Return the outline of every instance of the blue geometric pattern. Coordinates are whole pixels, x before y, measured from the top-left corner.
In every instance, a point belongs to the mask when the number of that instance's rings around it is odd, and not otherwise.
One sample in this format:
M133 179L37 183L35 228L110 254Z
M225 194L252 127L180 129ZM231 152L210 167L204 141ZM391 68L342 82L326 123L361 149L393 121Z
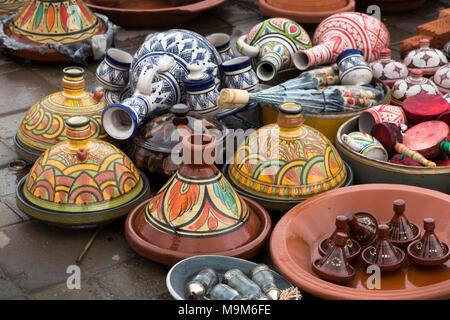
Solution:
M246 72L233 75L226 75L225 73L223 80L223 86L227 88L240 89L244 90L248 90L252 88L258 84L259 82L258 78L253 70L249 71L251 72Z

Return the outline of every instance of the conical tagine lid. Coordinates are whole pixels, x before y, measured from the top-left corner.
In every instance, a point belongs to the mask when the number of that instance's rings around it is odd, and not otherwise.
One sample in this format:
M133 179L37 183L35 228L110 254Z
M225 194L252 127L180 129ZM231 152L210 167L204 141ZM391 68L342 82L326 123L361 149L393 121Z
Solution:
M129 203L141 193L144 183L131 160L121 151L109 143L96 139L90 139L91 131L88 117L77 117L66 120L68 140L57 144L46 151L36 162L30 171L23 187L24 198L37 207L64 213L77 213L84 214L88 212L107 210Z
M67 133L65 124L65 120L73 116L89 116L91 120L89 124L91 129L93 138L97 138L104 139L108 137L102 126L101 119L101 114L107 103L103 98L103 93L97 90L94 94L84 91L85 81L83 77L84 71L81 67L68 67L63 70L64 76L62 80L63 91L52 94L42 99L30 108L24 118L19 128L15 141L18 151L21 155L25 153L24 157L33 161L44 151L56 143L67 139Z
M28 0L0 0L0 14L7 14L17 10L23 6L25 5Z
M347 174L343 161L330 141L320 132L302 123L303 119L301 106L292 103L288 103L281 106L277 122L263 127L248 136L236 152L233 163L229 165L228 172L230 179L235 186L244 191L265 199L286 200L302 200L325 191L340 187L346 182Z

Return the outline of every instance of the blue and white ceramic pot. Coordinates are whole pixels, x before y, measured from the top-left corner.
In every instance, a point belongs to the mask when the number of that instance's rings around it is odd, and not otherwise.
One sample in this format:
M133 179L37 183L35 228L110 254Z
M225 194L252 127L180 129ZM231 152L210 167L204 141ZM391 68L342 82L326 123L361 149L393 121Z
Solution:
M194 66L189 66L190 74L184 79L184 83L186 90L186 104L189 106L190 110L202 114L214 115L218 112L217 99L220 94L216 86L215 79L209 74L202 72L202 68L199 64Z
M228 34L224 33L214 33L207 36L206 37L207 40L212 44L213 44L219 53L222 59L222 61L226 61L235 57L231 44L231 38Z
M98 67L97 66L96 75L97 79L106 90L113 91L121 91L127 86L129 79L129 71L133 58L128 52L115 48L110 48L106 50L105 57Z
M133 136L138 126L143 122L145 118L167 110L173 105L186 102L186 89L183 81L188 73L188 64L198 64L202 66L205 73L211 76L216 84L220 85L221 74L219 69L222 59L213 45L203 37L196 33L190 31L178 29L174 29L150 35L135 54L130 69L129 85L133 93L131 97L123 100L118 104L109 105L103 112L103 124L105 131L117 139L125 140Z
M241 56L226 61L221 64L221 68L223 73L223 81L222 86L225 88L229 88L247 90L249 91L253 89L259 84L259 80L255 72L252 68L251 62L251 58L247 56Z
M336 61L339 69L339 75L340 81L342 85L359 85L366 84L370 83L373 77L373 73L371 68L369 64L365 61L362 51L355 49L349 49L344 51L338 56Z

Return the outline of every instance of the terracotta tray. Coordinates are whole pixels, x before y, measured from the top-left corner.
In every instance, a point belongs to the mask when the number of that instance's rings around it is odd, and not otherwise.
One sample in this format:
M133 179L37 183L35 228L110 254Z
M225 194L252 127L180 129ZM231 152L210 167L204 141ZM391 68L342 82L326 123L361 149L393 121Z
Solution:
M436 232L441 240L448 243L450 239L450 196L436 191L411 186L390 184L367 184L347 187L329 191L322 195L316 196L298 205L284 215L275 227L270 240L270 249L272 258L278 270L290 281L300 289L321 298L328 299L446 299L450 298L450 261L438 267L426 268L415 265L406 258L403 267L396 271L381 274L381 289L367 289L366 280L372 274L367 274L360 260L353 265L356 271L356 279L345 285L339 285L321 279L311 271L311 262L320 257L317 248L319 241L334 230L335 217L345 212L369 211L375 214L381 223L389 221L393 214L392 207L393 200L401 198L406 201L406 213L409 220L422 226L424 217L433 217L436 221Z
M186 5L175 7L171 4L169 0L155 0L151 1L135 0L118 0L115 5L103 6L95 4L94 1L87 0L86 3L88 7L94 11L107 15L111 21L120 26L133 27L155 27L175 25L195 18L206 10L216 7L225 2L227 0L205 0Z

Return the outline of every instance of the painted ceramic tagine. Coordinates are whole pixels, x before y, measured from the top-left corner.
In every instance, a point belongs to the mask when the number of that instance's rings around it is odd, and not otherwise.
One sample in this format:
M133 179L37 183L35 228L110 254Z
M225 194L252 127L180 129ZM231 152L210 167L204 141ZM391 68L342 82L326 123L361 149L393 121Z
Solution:
M441 241L435 233L435 220L432 218L424 218L424 229L425 231L421 239L414 241L408 245L407 250L407 254L409 259L416 263L420 265L427 266L436 266L444 263L450 259L450 252L449 247L446 243Z
M96 59L101 59L105 53L97 45L93 45L94 37L103 39L107 46L111 45L115 31L115 27L106 16L96 15L88 8L82 0L56 0L52 1L42 0L29 0L18 14L6 20L1 27L0 37L7 52L21 58L39 61L54 62L70 61L80 63L86 63L86 59L92 56ZM94 40L98 43L100 39Z
M406 206L404 199L398 199L393 202L394 215L391 219L387 224L389 227L389 238L392 243L396 246L403 248L408 246L411 242L416 240L420 235L420 229L416 224L409 221L404 214Z
M439 68L434 75L433 78L434 83L436 84L439 90L442 94L446 94L450 93L450 63L447 64Z
M293 59L296 69L305 70L310 67L325 64L331 64L335 62L339 54L348 49L357 49L362 51L365 59L369 63L375 61L379 56L382 49L388 47L390 42L390 33L384 24L373 16L355 12L336 13L322 21L316 29L313 38L313 47L309 49L297 51Z
M277 122L263 127L247 136L236 152L233 162L224 167L224 171L228 174L230 180L238 192L257 201L273 211L283 211L314 195L346 185L351 184L352 176L351 169L345 165L329 140L317 130L303 124L302 107L293 103L287 103L279 107L279 113Z
M93 138L110 139L102 127L101 114L107 104L103 97L103 92L97 91L93 94L85 91L84 69L79 67L68 67L63 69L63 75L62 83L63 91L54 93L44 98L35 104L29 109L20 125L14 140L15 147L18 154L24 159L30 162L34 162L40 155L43 152L56 143L67 139L65 120L73 116L87 116L91 118L90 125Z
M311 47L311 41L309 36L306 32L300 25L293 21L285 18L270 18L258 24L251 29L248 34L240 37L237 41L237 48L243 54L252 58L254 68L260 81L266 82L274 79L279 71L294 68L293 59L295 52L301 49L307 49Z
M98 226L108 223L125 215L150 194L150 190L147 178L139 173L130 159L121 151L111 144L91 137L92 131L89 118L82 116L75 116L66 120L67 140L54 145L38 158L28 175L21 179L16 190L16 202L20 210L30 216L42 221L64 227L81 228Z
M189 108L183 104L177 104L172 107L169 113L156 118L140 127L135 137L128 153L138 168L146 172L150 178L153 185L160 187L176 172L179 166L177 162L183 136L187 136L193 133L204 133L214 136L217 142L219 148L223 145L224 139L227 133L227 129L219 122L212 119L207 119L189 111Z
M0 15L5 14L11 13L18 10L19 9L23 6L25 5L28 0L0 0Z
M415 95L424 94L429 94L440 95L439 91L435 84L430 79L423 77L423 72L419 69L412 69L409 76L403 79L396 81L392 88L392 98L391 102L395 105L402 106L403 101L408 97Z
M191 31L178 29L172 29L167 31L150 34L134 55L129 74L129 86L133 96L123 100L119 103L107 106L102 116L104 128L108 134L117 139L124 140L134 136L138 127L146 118L168 110L175 104L185 102L186 90L184 81L189 72L189 65L202 65L205 75L210 75L216 84L220 86L221 73L219 69L222 59L215 47L205 38L198 34Z
M380 79L384 82L390 87L398 80L403 79L407 77L409 72L406 66L401 62L395 60L391 58L391 49L385 48L380 51L380 59L370 64L373 72L373 76Z
M420 69L425 76L431 76L442 66L448 63L447 59L441 50L429 48L430 42L428 39L423 39L419 41L420 47L419 49L416 49L409 52L404 59L404 63L410 70L415 69Z
M192 134L183 138L182 145L182 163L178 170L156 195L143 203L130 213L126 222L126 237L129 244L138 254L160 263L172 265L181 260L191 256L202 254L212 254L245 258L250 258L260 251L264 242L268 238L271 225L270 216L262 207L253 201L238 195L230 184L222 174L214 165L216 142L213 136L205 134Z
M362 249L373 244L376 239L377 232L378 220L374 215L368 212L360 212L354 213L350 212L346 212L345 215L348 220L348 233L352 240L356 240Z

